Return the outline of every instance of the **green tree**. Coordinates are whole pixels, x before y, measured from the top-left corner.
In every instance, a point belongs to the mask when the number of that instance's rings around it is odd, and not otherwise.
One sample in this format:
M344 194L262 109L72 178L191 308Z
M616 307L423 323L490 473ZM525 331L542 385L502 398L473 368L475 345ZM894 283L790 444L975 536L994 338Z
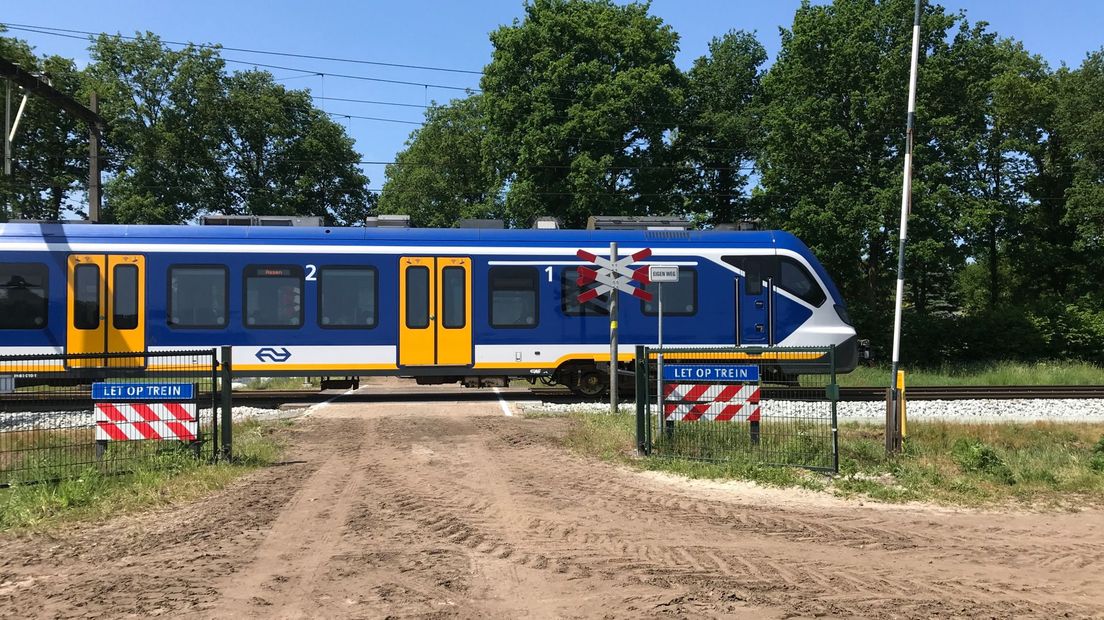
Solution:
M28 219L60 219L66 204L86 187L88 160L88 128L54 102L33 94L28 100L13 143L12 178L4 178L1 191L8 215ZM82 99L82 76L71 60L55 56L38 58L24 41L0 37L0 56L48 80L57 90ZM13 109L23 94L21 89L13 89Z
M809 243L843 289L861 333L884 342L895 266L901 185L901 164L911 44L912 0L836 0L832 5L814 6L807 1L797 10L792 28L782 31L782 49L763 81L764 103L762 118L764 136L757 163L762 172L760 201L770 223L792 231ZM914 303L922 307L952 288L964 258L956 242L958 213L939 151L948 146L937 139L937 129L953 124L961 80L950 80L947 35L958 19L929 3L923 15L918 129L916 139L917 168L908 257Z
M688 197L687 210L693 213L706 214L713 223L734 222L751 216L744 193L758 140L758 125L756 110L760 98L762 66L766 59L765 49L752 33L733 31L709 42L709 55L698 58L688 72L684 113L676 134L675 149L682 162L687 165L689 177L685 184Z
M368 179L358 167L360 157L344 130L315 107L308 92L287 89L273 81L271 74L261 71L243 71L224 78L225 100L221 103L219 173L215 185L225 193L220 210L226 213L262 215L322 215L327 222L351 225L362 223L372 206L374 197L367 191Z
M665 135L676 126L683 77L673 62L679 36L650 13L648 4L615 5L611 0L528 0L525 5L525 18L490 34L494 51L481 83L487 117L487 151L508 188L505 207L508 219L523 225L539 215L557 215L567 226L581 226L591 214L623 214L671 210L674 188L657 182L655 168L667 160Z
M214 182L218 168L218 137L223 89L223 63L216 50L191 46L176 51L167 47L151 32L127 41L118 36L100 35L89 48L93 63L88 67L91 88L99 93L101 113L111 126L105 140L109 178L105 184L103 220L130 223L182 223L193 219L200 213L219 210L221 194Z
M90 86L100 94L101 110L112 128L106 138L110 178L105 185L104 220L133 223L185 223L204 213L323 215L330 223L357 224L373 207L367 178L357 167L360 158L343 128L314 107L306 91L290 91L275 83L267 72L250 71L227 75L217 49L189 46L179 51L168 48L152 33L130 40L103 35L91 47Z
M1029 208L1027 190L1030 179L1038 173L1038 153L1050 107L1048 91L1052 86L1049 69L1041 58L1029 54L1019 42L999 38L982 23L971 27L963 23L949 51L950 79L959 84L954 89L962 104L956 111L953 124L938 129L939 140L950 147L941 150L941 163L947 163L961 214L961 226L965 251L985 268L986 308L990 312L1008 301L1011 290L1004 282L1007 278L1006 257L1018 241L1025 212Z
M380 196L379 209L381 213L410 215L413 225L424 227L451 227L462 218L487 218L501 215L501 184L496 182L491 164L484 157L483 144L487 131L481 95L473 95L444 105L434 105L427 110L425 125L413 132L404 149L386 169L386 180Z
M1089 55L1078 70L1063 71L1059 79L1059 100L1056 107L1054 123L1056 134L1052 139L1062 140L1069 155L1071 177L1069 187L1065 194L1068 200L1067 211L1060 223L1074 228L1076 232L1074 247L1081 259L1080 263L1086 271L1077 278L1076 293L1094 296L1098 304L1104 301L1104 296L1099 293L1100 280L1104 275L1104 105L1104 48Z

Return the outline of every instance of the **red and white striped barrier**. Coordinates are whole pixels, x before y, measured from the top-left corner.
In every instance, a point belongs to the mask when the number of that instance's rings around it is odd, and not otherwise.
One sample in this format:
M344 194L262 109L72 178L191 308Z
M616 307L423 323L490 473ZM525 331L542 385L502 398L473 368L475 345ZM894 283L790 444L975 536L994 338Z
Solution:
M731 421L738 415L745 415L748 422L760 422L760 389L758 385L735 384L726 385L714 384L683 384L671 383L664 385L664 419L672 421Z
M198 421L195 403L113 403L99 402L95 404L96 441L155 440L172 440L191 441L195 440L198 432Z

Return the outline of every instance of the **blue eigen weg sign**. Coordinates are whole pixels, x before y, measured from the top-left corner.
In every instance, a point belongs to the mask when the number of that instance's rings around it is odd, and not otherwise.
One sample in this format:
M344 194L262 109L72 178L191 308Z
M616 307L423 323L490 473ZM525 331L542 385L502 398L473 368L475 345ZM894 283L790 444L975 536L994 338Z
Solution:
M759 382L759 368L755 365L665 365L663 369L664 380L670 382L718 382L722 381L745 382Z
M160 400L173 401L194 400L194 383L161 383L151 384L115 383L92 383L92 400L140 400L153 401Z

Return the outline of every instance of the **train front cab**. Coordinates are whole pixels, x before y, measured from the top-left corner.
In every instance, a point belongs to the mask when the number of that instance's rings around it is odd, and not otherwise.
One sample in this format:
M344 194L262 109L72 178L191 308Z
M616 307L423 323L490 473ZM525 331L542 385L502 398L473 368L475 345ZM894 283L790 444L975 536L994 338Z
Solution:
M66 354L97 354L107 352L143 352L146 347L145 325L146 315L145 257L137 254L70 254L66 263ZM102 366L140 366L144 363L141 357L115 359L106 364L103 358L89 357L68 360L70 368Z

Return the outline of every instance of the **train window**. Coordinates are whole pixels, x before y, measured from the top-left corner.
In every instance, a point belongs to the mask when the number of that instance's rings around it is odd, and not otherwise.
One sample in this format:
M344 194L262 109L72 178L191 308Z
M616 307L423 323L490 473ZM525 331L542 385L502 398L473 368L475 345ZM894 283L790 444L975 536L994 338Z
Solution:
M663 308L665 316L690 316L696 314L697 308L697 283L696 270L685 267L679 267L679 280L675 283L667 283L663 285ZM658 314L658 301L657 297L659 285L653 283L645 286L645 290L653 295L653 301L642 301L642 310L645 315L654 316Z
M47 291L47 283L48 271L46 265L34 263L16 264L6 263L0 265L0 329L40 329L46 327L48 314Z
M174 266L169 269L169 285L168 324L175 328L224 328L227 324L227 305L228 271L226 267L211 265L199 265L195 266Z
M537 269L533 267L505 267L491 267L489 276L490 282L490 322L492 327L501 328L535 328L539 320L539 277Z
M809 272L806 267L793 258L784 256L779 258L779 274L778 283L779 287L812 305L818 307L824 303L826 296L821 287Z
M77 264L74 271L74 325L75 329L88 330L98 329L100 323L100 294L101 290L100 281L100 269L98 265L92 264Z
M566 316L609 316L609 295L601 295L581 304L576 300L579 294L597 285L589 284L581 287L577 284L578 274L578 268L565 268L562 273L561 280L561 309Z
M138 327L138 321L139 271L136 265L128 264L115 266L113 270L112 306L112 319L113 327L118 330L131 330Z
M292 328L301 327L303 319L302 293L304 276L302 267L292 265L282 266L248 266L245 271L245 295L243 312L246 326L253 328Z
M324 328L371 328L377 325L377 271L375 267L332 266L320 268L318 277L319 325Z
M461 267L445 267L442 271L442 300L443 328L458 329L466 326L466 270Z
M413 266L406 269L406 315L405 319L407 328L414 329L424 329L430 325L430 300L429 279L430 273L428 267L422 266Z
M762 295L764 275L763 264L763 259L752 258L746 262L745 277L745 294L750 295Z
M729 264L744 272L744 294L749 296L762 295L766 279L773 277L774 256L726 256L722 259Z

